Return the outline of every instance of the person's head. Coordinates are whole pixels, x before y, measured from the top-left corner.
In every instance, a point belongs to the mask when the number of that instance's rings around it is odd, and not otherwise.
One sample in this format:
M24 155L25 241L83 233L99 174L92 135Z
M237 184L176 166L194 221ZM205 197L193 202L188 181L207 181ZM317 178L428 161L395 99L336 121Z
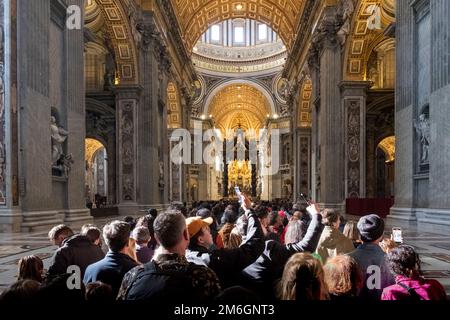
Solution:
M138 219L135 227L137 228L142 226L147 227L150 232L151 236L152 235L154 222L156 218L151 215L147 215Z
M193 247L200 246L204 247L208 249L213 245L213 239L211 233L210 226L213 222L212 216L208 218L204 219L199 217L193 217L186 219L186 223L190 238L189 247Z
M7 289L0 294L0 302L5 304L9 303L13 303L30 302L35 301L37 295L38 295L40 284L38 281L28 279L24 279L18 281L13 284Z
M231 224L235 224L238 218L237 214L234 210L230 209L226 209L222 217L222 221L220 221L224 224L227 223Z
M363 275L357 262L351 257L347 255L341 255L328 259L326 265L324 266L325 282L326 283L330 294L338 296L355 296L358 290L362 288L363 284Z
M157 209L153 208L152 208L148 210L148 215L149 215L155 218L157 217L158 213Z
M362 217L358 222L357 227L361 236L361 240L365 243L370 243L370 242L378 244L381 240L383 236L384 232L384 228L385 224L383 219L381 219L378 215L372 214Z
M134 217L130 216L125 216L127 217L123 217L125 218L122 220L130 225L130 229L132 230L134 229L136 225L136 221Z
M279 283L278 292L278 296L280 300L293 300L302 301L323 300L327 300L328 296L328 293L326 285L324 281L324 275L321 262L308 253L296 253L288 261L285 266L282 278Z
M130 225L124 221L120 221L116 220L105 225L103 229L103 236L108 247L112 252L125 252L129 244L130 232Z
M402 276L410 278L421 275L421 264L420 257L412 246L404 245L400 245L399 247L395 248L387 254L386 260L390 269L393 274Z
M185 205L181 203L172 203L167 210L172 211L178 211L182 213L185 218L189 217L189 213ZM156 219L156 216L155 217Z
M279 213L278 211L273 211L268 214L268 220L269 226L271 226L275 228L277 228L282 225L282 218Z
M186 221L183 215L178 211L167 211L158 215L154 222L154 234L156 239L162 248L172 253L176 253L183 255L189 243L189 234L187 228Z
M337 212L333 210L329 209L325 209L322 214L323 217L322 222L324 225L330 227L334 229L338 229L340 224L340 214Z
M291 220L302 220L303 214L302 212L297 210L298 211L294 211L294 213L292 215Z
M360 235L357 226L357 222L352 220L349 220L345 225L343 230L343 234L348 238L354 242L362 241L361 240Z
M53 245L55 245L59 247L61 247L62 243L66 238L70 237L74 234L72 230L67 226L62 224L57 226L56 226L51 229L48 234L49 239Z
M256 216L259 220L262 226L267 227L269 224L268 216L269 214L268 208L262 205L259 205L255 207L254 212Z
M115 300L115 298L113 294L112 287L108 284L102 283L104 282L93 282L86 285L86 294L85 292L86 301L91 302L99 303L106 302L111 302Z
M82 231L81 229L81 234L87 237L92 243L101 247L102 245L101 234L101 230L95 226L92 225L88 227L83 226Z
M148 244L148 243L151 239L150 233L147 227L142 226L134 229L131 236L136 242L139 246L143 246Z
M288 225L286 230L285 239L285 244L289 244L296 243L300 241L301 241L304 236L302 228L302 222L298 220L292 220Z
M384 238L379 244L382 249L385 253L389 253L390 252L395 248L398 246L396 242L394 240L386 238Z
M31 256L26 256L20 259L18 265L18 280L34 280L40 282L44 279L42 278L43 268L43 262L38 256L34 255L29 255Z

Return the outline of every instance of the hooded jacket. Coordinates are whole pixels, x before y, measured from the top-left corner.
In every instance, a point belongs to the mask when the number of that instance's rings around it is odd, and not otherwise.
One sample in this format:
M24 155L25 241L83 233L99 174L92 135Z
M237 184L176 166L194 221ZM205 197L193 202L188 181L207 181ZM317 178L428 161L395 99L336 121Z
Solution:
M70 266L75 265L79 267L81 271L81 278L83 278L86 268L90 265L104 258L105 254L100 247L91 242L91 240L85 236L78 234L64 240L61 247L56 251L52 259L48 272L49 277L67 273L67 268Z

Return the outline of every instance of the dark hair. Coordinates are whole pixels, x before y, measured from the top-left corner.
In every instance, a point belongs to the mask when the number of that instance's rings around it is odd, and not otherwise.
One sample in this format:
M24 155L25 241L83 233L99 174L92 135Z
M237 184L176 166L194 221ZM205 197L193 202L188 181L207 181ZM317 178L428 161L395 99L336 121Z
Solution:
M40 283L34 280L24 279L25 280L20 280L11 285L11 286L0 294L0 302L5 303L32 302L35 299L39 291Z
M112 289L111 285L102 282L96 281L98 282L93 282L86 285L86 290L85 297L88 302L107 302L114 301L115 299Z
M54 276L50 276L46 278L39 291L38 296L38 300L48 304L48 301L67 302L67 301L74 302L80 302L85 301L85 287L83 282L81 280L81 285L80 289L69 289L68 285L67 285L69 278L73 275L66 273Z
M222 222L224 224L226 223L235 224L238 218L238 217L237 213L233 210L232 209L228 209L224 212L221 223Z
M395 248L387 254L386 259L389 267L392 273L410 278L413 275L421 275L421 263L420 258L413 247L405 245L400 245L399 247Z
M50 240L54 240L58 238L60 235L64 235L67 237L69 237L73 235L74 234L72 230L72 229L65 225L61 224L54 227L49 231L48 236Z
M167 210L172 211L178 211L182 213L185 218L187 218L189 216L188 211L185 205L180 203L172 203Z
M277 211L273 211L268 214L269 220L269 224L270 226L274 226L277 222L279 215Z
M84 235L93 243L98 240L101 236L101 230L98 228L94 226L88 228L83 231L82 235Z
M340 216L340 214L333 210L329 209L325 209L322 214L323 216L323 218L322 223L326 226L331 226L339 220Z
M126 216L123 220L125 222L129 224L130 225L130 229L133 230L136 226L136 221L134 217L130 216Z
M154 208L152 208L148 210L148 215L150 215L155 218L157 217L158 213L158 211Z
M201 217L203 219L210 217L212 217L212 214L210 210L206 208L202 208L197 211L196 216Z
M114 221L104 226L103 231L103 235L104 239L110 250L114 252L118 252L128 245L130 234L130 226L128 223L121 221Z
M164 248L169 249L177 245L183 236L183 232L186 228L186 224L184 216L180 212L176 211L167 211L157 216L154 222L154 232L155 236L158 241Z
M262 219L267 217L268 215L268 208L265 206L261 205L257 205L254 210L254 212L257 218Z
M26 256L20 259L18 265L18 269L19 273L18 276L18 280L34 280L42 283L42 278L43 262L38 256L34 255L29 255L31 256Z

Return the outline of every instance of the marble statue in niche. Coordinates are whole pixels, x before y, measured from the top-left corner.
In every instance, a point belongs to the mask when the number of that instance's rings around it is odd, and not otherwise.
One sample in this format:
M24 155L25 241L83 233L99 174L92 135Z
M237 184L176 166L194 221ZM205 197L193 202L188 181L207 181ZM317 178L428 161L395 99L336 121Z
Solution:
M159 163L159 180L158 185L160 189L160 190L164 190L165 185L164 178L164 164L161 160Z
M51 131L52 153L52 163L53 165L57 164L58 160L64 155L63 150L63 144L67 139L69 132L67 131L56 123L56 118L53 116L51 116L51 120L50 127Z
M429 149L431 140L430 129L430 123L428 117L425 113L422 113L419 117L419 121L415 120L414 125L414 126L419 137L420 144L421 148L420 160L420 164L428 164L429 162Z

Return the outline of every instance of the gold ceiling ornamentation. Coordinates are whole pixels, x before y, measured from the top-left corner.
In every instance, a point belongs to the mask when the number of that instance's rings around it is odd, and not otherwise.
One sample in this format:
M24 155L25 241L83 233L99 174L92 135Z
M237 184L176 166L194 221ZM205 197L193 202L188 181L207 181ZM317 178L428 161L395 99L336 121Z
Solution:
M395 161L395 136L390 136L381 141L378 146L385 154L386 156L386 163L390 163L394 161Z
M134 84L138 82L138 74L136 48L130 25L126 14L119 1L115 0L95 0L102 13L104 19L108 37L115 52L118 75L117 79L120 84Z
M276 32L277 32L289 50L292 46L296 36L296 29L306 1L302 0L171 0L178 17L181 28L187 48L190 52L203 33L212 25L228 19L245 18L256 20L265 23Z
M374 47L387 38L383 33L389 25L395 21L395 2L392 0L360 0L353 20L352 30L347 41L345 65L345 80L364 80L367 73L367 61ZM377 29L375 24L369 22L375 22L374 17L379 14L380 16L381 28Z
M271 107L265 95L257 89L247 84L233 84L224 88L217 93L212 100L208 108L209 117L213 118L215 125L223 130L230 129L235 129L240 127L245 130L254 129L256 130L262 128L268 116L271 116Z
M104 148L103 144L97 140L95 139L88 138L86 139L85 140L85 159L88 163L90 167L91 166L94 159L94 156L98 150Z
M171 129L181 128L182 125L181 112L180 102L176 86L173 82L169 82L167 90L167 94L168 118L168 127Z
M311 127L312 125L311 109L312 89L312 81L309 79L305 79L302 86L301 95L299 100L298 115L298 120L297 122L299 127Z

